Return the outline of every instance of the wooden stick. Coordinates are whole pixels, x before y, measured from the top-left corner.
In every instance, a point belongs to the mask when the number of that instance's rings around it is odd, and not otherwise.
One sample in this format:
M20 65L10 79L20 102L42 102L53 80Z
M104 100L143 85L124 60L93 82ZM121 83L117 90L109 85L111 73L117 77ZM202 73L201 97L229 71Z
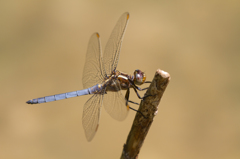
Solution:
M166 72L162 70L158 69L155 74L155 76L150 86L144 96L147 96L141 101L140 106L138 111L141 111L143 115L139 114L141 113L136 113L135 119L134 119L131 130L128 136L126 144L124 146L122 153L121 159L135 159L137 158L144 141L145 138L148 132L153 121L153 118L157 115L158 111L158 106L165 90L170 80L170 75ZM145 116L146 118L143 117Z

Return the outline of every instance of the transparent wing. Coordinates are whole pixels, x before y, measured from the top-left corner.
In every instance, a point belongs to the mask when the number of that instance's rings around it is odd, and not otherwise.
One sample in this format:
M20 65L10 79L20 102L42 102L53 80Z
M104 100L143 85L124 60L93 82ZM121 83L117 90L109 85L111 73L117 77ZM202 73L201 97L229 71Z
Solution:
M86 57L83 73L82 82L83 80L83 86L85 89L102 82L104 78L104 72L102 64L102 54L101 50L100 37L98 33L94 33L91 37L89 41Z
M85 135L88 141L91 141L93 138L98 129L100 116L102 104L103 95L99 94L95 94L85 103L84 107L82 119L82 124L85 131Z
M116 80L112 82L115 84L115 88L114 89L118 91L107 91L107 94L104 95L103 104L105 109L111 117L115 119L120 121L124 120L127 116L129 108L126 105L126 101L124 97L121 92L119 82L120 81Z
M105 48L103 58L104 62L104 66L107 75L111 74L114 69L116 69L118 63L121 46L123 38L126 28L129 18L129 13L127 12L123 14L118 21L112 32Z

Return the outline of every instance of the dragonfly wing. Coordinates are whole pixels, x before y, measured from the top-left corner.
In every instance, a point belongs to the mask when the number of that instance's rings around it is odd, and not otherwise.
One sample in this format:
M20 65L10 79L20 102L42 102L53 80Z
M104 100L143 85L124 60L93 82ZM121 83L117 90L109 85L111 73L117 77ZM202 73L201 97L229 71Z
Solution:
M129 13L127 12L120 17L111 34L104 51L104 59L103 57L104 63L104 67L106 71L107 76L108 75L112 73L112 71L116 69L118 63L120 51L124 34L126 29L129 18Z
M95 135L95 134L97 131L99 124L100 115L101 111L102 103L103 99L103 95L99 94L95 94L85 103L84 107L82 119L82 124L85 131L85 135L88 141L91 141Z
M103 69L104 69L102 65L102 54L100 41L100 37L98 33L94 33L91 37L89 41L86 57L83 73L83 79L82 77L83 85L83 86L85 89L102 82L104 78L104 74L105 76Z
M124 120L127 116L129 108L126 105L126 101L124 97L121 92L119 82L120 81L116 80L112 82L115 83L115 90L119 90L117 91L106 91L108 92L104 95L103 104L105 109L111 117L115 119L120 121Z

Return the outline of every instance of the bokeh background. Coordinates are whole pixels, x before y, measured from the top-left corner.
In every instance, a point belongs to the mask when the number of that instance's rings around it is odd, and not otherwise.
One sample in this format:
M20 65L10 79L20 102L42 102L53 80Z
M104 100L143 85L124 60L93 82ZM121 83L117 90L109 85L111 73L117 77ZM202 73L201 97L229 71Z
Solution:
M185 0L181 1L162 1L152 0L144 1L140 0L136 1L127 0L115 1L82 0L56 1L26 0L22 1L10 0L0 2L0 97L0 158L9 159L33 158L37 159L96 158L120 158L123 147L135 116L135 112L131 111L125 121L119 122L113 119L102 109L100 124L98 131L92 142L88 143L85 137L81 119L84 104L90 96L85 96L38 105L27 105L25 101L34 98L82 89L82 74L88 42L91 35L96 31L100 33L103 49L119 17L126 11L130 12L130 19L123 42L118 69L131 74L135 69L140 69L146 72L148 80L152 80L155 71L159 68L171 73L171 81L161 101L158 114L155 119L139 154L139 158L168 159L240 159L240 51L240 2L235 0L216 1L212 0L200 1ZM140 102L138 98L132 93L131 97L133 101Z

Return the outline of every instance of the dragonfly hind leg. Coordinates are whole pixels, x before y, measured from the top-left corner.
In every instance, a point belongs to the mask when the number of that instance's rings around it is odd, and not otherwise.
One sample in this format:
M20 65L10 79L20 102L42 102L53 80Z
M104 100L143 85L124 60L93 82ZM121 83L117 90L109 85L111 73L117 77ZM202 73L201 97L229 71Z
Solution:
M130 100L129 101L130 90L128 87L125 97L126 102L126 106L128 106L128 102L133 103L131 104L141 105L138 103L134 102Z
M139 113L145 118L147 118L142 114L143 113L133 108L128 105L128 102L138 105L140 104L135 102L134 102L130 100L129 101L129 96L130 92L128 88L125 96L126 102L126 106L130 109Z
M140 105L139 103L134 102L130 100L127 101L133 104Z
M142 112L137 110L133 108L128 106L129 108L130 109L139 113L146 119L147 117L143 115L143 113Z

